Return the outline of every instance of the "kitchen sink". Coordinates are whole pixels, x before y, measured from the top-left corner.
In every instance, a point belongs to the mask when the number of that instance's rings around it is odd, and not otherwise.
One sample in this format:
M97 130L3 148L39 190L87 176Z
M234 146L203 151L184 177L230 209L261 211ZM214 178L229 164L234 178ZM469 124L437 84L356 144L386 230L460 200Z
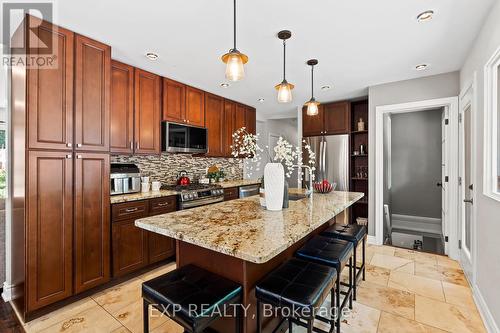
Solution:
M295 201L300 200L308 197L304 194L291 194L290 192L289 196L289 200L291 201Z

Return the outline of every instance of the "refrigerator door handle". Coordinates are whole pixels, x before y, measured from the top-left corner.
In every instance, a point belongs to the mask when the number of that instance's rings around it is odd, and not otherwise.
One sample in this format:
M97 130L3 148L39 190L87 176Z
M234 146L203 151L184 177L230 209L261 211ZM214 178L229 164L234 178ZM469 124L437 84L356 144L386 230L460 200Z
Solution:
M323 146L322 161L323 159L323 178L325 179L327 178L326 161L327 142L324 138L323 138L324 141ZM321 182L323 180L322 178Z
M318 162L319 170L316 170L317 177L316 182L322 176L323 170L322 160L323 148L323 141L321 138L319 144L319 153L317 156L319 160Z

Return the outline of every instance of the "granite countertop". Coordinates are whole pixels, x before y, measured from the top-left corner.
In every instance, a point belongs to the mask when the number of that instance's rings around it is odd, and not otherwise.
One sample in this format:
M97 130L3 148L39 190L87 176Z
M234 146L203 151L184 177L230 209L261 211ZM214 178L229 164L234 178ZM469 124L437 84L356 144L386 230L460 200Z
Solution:
M364 193L348 192L332 192L328 194L315 194L311 197L289 202L289 208L278 212L268 211L260 206L259 197L255 196L220 203L136 220L135 225L146 230L168 236L182 241L258 264L267 262L325 223L363 197Z
M179 192L172 190L161 190L159 191L151 191L143 193L141 192L129 194L118 195L110 196L110 203L113 204L133 201L144 200L154 198L164 197L168 196L177 195ZM256 184L260 184L260 180L230 180L222 182L216 184L221 186L222 188L226 188L237 187Z

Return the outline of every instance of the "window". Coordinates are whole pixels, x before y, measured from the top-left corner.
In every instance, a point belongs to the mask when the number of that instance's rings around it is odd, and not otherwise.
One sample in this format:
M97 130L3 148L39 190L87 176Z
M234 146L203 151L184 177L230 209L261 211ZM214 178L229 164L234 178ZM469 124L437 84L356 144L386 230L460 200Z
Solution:
M484 145L484 194L490 197L500 201L500 46L486 64L484 69L485 73L485 111L484 124L485 128Z

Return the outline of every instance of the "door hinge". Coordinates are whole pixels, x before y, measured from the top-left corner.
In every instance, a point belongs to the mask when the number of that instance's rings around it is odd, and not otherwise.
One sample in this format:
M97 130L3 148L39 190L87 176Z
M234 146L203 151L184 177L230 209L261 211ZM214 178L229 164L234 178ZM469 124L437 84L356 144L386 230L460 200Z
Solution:
M461 249L462 249L462 240L459 240L458 243L458 248Z
M445 125L449 125L449 119L445 119Z
M461 186L462 184L462 178L460 177L458 177L458 185Z
M444 241L447 242L449 241L448 235L447 237L446 235Z
M445 182L449 182L449 177L447 176L445 176Z
M462 120L462 115L463 114L459 113L459 121L461 124Z

